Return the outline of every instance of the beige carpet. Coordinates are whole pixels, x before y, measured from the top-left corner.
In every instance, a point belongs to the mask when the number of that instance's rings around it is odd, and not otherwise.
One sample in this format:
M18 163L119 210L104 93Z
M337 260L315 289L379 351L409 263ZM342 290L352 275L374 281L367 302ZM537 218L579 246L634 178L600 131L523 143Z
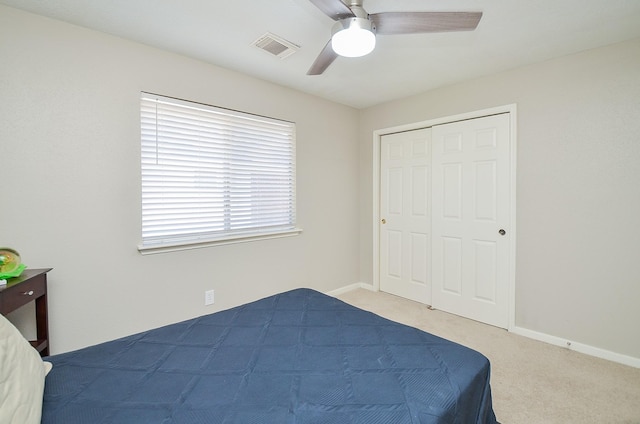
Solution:
M489 358L492 368L491 382L494 408L498 420L503 424L585 424L589 423L608 424L640 424L640 369L629 367L509 333L503 330L443 312L432 310L421 304L384 293L359 289L338 296L341 300L398 322L413 326L477 350Z

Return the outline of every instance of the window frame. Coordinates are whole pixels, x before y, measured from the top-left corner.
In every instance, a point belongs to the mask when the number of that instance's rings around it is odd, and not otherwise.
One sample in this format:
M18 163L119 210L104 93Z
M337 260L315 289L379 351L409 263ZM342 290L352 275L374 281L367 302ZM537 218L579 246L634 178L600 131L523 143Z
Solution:
M297 225L296 166L296 126L293 122L141 91L140 98L141 239L138 249L141 254L158 253L294 236L303 232ZM207 145L214 153L188 153L188 159L197 159L198 165L178 164L189 191L194 193L190 199L204 199L213 204L204 215L209 218L198 218L197 225L208 226L208 230L187 230L190 224L179 224L175 234L169 234L171 220L163 209L179 204L162 198L176 194L170 189L174 164L168 164L181 155L170 152L182 143L192 148L196 143ZM197 114L204 126L215 125L224 130L214 135L207 131L194 143L189 132L194 125L201 132L203 128L200 123L193 124L181 122L189 119L191 113ZM218 183L211 194L198 194L197 181L203 178L201 174ZM271 188L273 183L279 193L267 200L261 195L266 187ZM194 215L199 206L174 206L184 214ZM246 141L235 135L239 130L253 132ZM270 224L271 208L275 208L276 225ZM185 133L177 136L166 128L177 128ZM270 182L271 172L275 172L278 182ZM171 109L169 119L164 114L164 107ZM262 164L278 170L261 170ZM274 141L268 131L275 131L276 135ZM254 209L262 209L258 215L254 215ZM250 222L249 228L245 228L245 222ZM227 121L231 122L228 127L224 126ZM179 115L183 108L185 115ZM238 177L241 168L243 175Z

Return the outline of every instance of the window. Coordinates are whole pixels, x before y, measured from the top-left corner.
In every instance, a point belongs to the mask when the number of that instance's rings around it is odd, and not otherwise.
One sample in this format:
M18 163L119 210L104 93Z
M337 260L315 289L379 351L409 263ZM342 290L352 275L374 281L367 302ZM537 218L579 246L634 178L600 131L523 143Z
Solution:
M148 253L263 238L298 234L300 230L296 228L295 175L295 127L293 123L156 95L141 93L142 238L141 252Z

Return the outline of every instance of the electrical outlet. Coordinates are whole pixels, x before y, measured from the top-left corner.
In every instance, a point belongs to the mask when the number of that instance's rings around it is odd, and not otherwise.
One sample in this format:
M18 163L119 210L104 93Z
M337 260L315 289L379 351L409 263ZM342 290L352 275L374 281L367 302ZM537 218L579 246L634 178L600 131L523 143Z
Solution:
M209 290L205 291L205 306L206 306L214 304L214 290Z

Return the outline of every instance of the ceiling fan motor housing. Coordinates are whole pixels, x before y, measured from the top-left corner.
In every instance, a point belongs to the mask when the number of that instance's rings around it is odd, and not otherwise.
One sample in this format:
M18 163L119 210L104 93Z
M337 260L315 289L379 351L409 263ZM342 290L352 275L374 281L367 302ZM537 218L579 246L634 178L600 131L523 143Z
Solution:
M368 19L356 17L351 17L339 20L335 23L332 29L332 48L338 55L348 57L358 57L363 56L371 52L375 46L375 25Z
M376 28L373 22L368 19L364 18L354 17L339 20L335 22L332 28L332 36L340 31L349 29L354 27L369 31L375 34Z

